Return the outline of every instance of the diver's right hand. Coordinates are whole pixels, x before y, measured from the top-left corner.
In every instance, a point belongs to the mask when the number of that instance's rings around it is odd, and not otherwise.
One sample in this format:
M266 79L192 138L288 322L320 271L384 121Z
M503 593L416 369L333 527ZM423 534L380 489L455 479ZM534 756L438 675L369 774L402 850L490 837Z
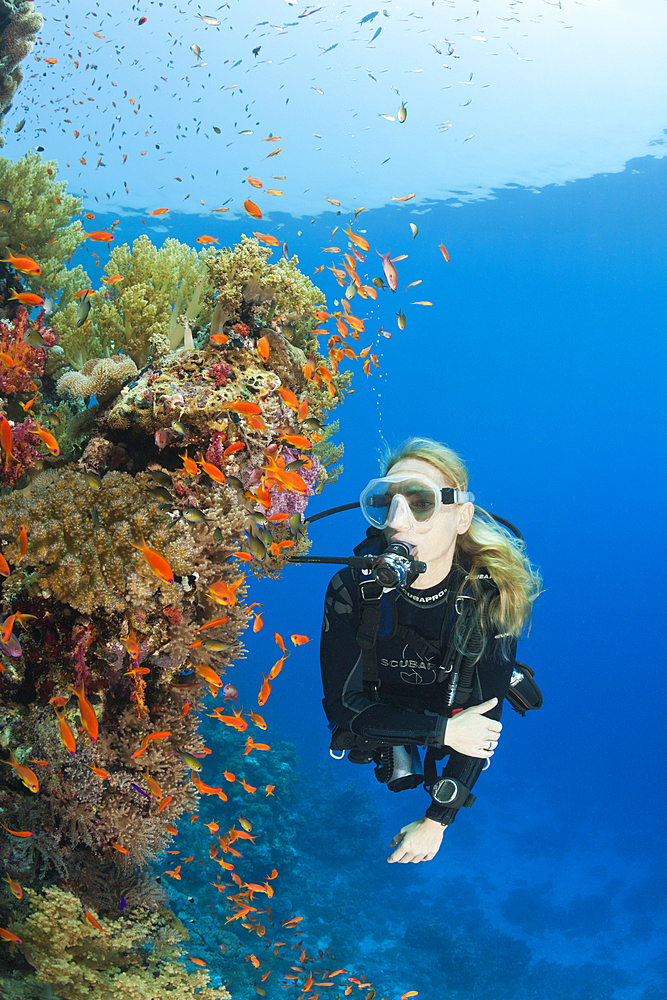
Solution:
M462 754L473 757L486 759L492 756L497 745L502 727L502 723L486 717L482 714L489 711L497 705L497 697L488 701L461 711L447 721L445 736L445 744Z

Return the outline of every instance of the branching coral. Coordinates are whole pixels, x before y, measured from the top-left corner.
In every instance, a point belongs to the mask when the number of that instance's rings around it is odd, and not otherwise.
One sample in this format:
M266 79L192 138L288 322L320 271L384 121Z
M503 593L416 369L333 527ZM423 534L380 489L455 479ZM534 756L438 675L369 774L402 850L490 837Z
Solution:
M87 922L80 902L74 894L52 887L39 894L30 890L26 893L31 908L28 917L13 922L22 941L19 949L35 970L38 982L51 985L63 1000L118 1000L153 1000L167 995L174 1000L224 1000L231 995L224 989L212 989L208 974L201 969L189 974L179 959L183 952L178 945L189 936L181 924L167 911L159 913L139 910L117 920L104 919L104 930L99 930Z
M2 0L0 7L0 128L2 127L4 116L11 107L17 90L23 79L23 73L19 65L33 48L37 32L41 29L43 22L42 15L32 7L20 2L11 2L11 0ZM4 137L0 136L0 146L4 145Z
M80 223L71 223L72 217L81 211L81 200L65 193L66 183L56 180L57 161L43 161L39 153L30 152L15 163L0 157L0 190L13 207L11 213L0 215L0 246L11 246L16 254L24 244L26 254L37 261L41 268L41 274L37 276L23 276L34 292L43 287L50 293L59 291L67 279L65 260L72 255L85 239Z
M129 381L137 372L137 367L133 360L126 355L115 355L110 358L92 359L85 363L80 372L68 372L57 381L56 390L60 396L67 396L71 398L96 396L99 403L105 402L118 394L125 383Z

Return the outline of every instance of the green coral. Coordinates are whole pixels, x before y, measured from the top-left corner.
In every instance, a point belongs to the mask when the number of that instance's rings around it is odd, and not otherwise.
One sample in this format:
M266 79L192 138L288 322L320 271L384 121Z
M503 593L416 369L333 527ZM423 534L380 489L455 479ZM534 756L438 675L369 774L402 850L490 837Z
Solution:
M212 989L208 972L199 969L190 975L179 960L183 952L178 944L188 938L187 932L169 911L135 910L117 920L102 917L99 921L104 930L99 930L88 923L79 900L73 894L51 886L39 893L29 889L25 893L31 908L27 917L12 921L13 931L21 938L20 950L36 971L36 982L50 985L62 1000L152 1000L166 995L174 1000L226 1000L230 995L224 988Z
M100 607L108 613L145 605L161 590L171 603L179 601L180 589L177 584L168 585L152 573L144 556L132 546L140 544L143 535L149 548L156 550L167 559L176 575L185 575L192 570L191 542L184 529L171 526L146 488L152 481L146 472L134 478L127 473L108 472L99 489L92 489L81 473L67 470L47 489L32 492L29 497L17 492L0 499L0 535L14 544L3 546L10 558L19 561L15 542L20 524L28 525L28 550L20 568L39 566L38 591L44 597L50 596L87 614ZM11 589L21 588L21 572L12 575ZM93 508L100 522L96 528Z
M3 198L12 204L12 212L0 216L0 246L11 248L16 255L21 253L21 244L25 245L25 254L36 260L42 269L39 276L23 275L23 280L36 292L43 286L47 293L56 293L62 289L69 278L65 262L85 240L84 232L79 222L72 222L73 217L81 211L82 200L65 193L66 182L56 181L57 161L43 161L39 153L30 152L15 162L0 157L0 188Z
M107 276L123 275L123 280L107 286L108 298L96 297L90 314L90 324L85 333L76 327L77 301L69 302L60 314L54 318L53 327L60 335L59 343L70 361L79 367L91 357L109 357L122 351L131 357L141 369L150 355L157 361L184 341L185 324L196 327L209 318L204 304L207 276L197 251L175 239L166 239L161 249L154 246L145 234L133 242L132 249L127 243L112 250L105 271Z
M252 307L253 317L267 322L278 314L291 320L297 335L302 338L304 331L311 331L314 321L313 313L316 306L326 302L326 296L297 268L298 260L296 256L289 260L282 258L275 264L268 263L271 252L270 248L261 245L257 239L251 239L243 235L241 243L219 251L209 250L202 255L202 259L210 271L215 289L215 311L212 326L218 328L228 319L244 319L246 310Z

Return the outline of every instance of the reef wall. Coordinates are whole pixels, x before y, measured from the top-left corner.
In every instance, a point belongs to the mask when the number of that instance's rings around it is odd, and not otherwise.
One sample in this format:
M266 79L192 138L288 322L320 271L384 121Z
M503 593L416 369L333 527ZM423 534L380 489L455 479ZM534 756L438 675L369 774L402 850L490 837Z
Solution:
M209 795L225 803L226 790L206 784L202 765L209 753L199 729L204 697L223 695L214 714L223 733L246 730L252 715L236 712L234 687L222 680L229 665L244 656L244 631L261 623L248 600L249 577L281 573L289 556L309 549L303 518L309 499L334 477L342 448L331 444L330 411L344 398L352 373L337 370L346 349L340 331L350 309L336 314L339 332L319 349L328 317L324 294L299 270L297 257L270 263L271 249L245 237L233 248L197 251L170 238L158 249L145 237L111 250L99 290L80 267L68 268L69 258L86 236L77 220L81 202L67 196L55 165L32 153L14 164L0 161L0 177L17 198L3 221L6 252L0 275L0 573L1 591L0 698L2 702L0 792L0 868L8 873L10 890L0 902L0 925L7 942L0 955L6 989L41 983L68 1000L90 997L225 997L225 989L211 987L204 968L190 974L178 960L187 931L171 911L149 865L172 844L178 827ZM260 762L252 753L253 737L227 745L219 769L238 755L232 780L268 799L287 788L276 748ZM235 841L254 838L232 820L230 831L213 839L233 916L259 935L252 892L274 893L271 886L250 888L224 860ZM25 219L40 219L39 237L29 235ZM276 677L288 652L284 649L270 676Z

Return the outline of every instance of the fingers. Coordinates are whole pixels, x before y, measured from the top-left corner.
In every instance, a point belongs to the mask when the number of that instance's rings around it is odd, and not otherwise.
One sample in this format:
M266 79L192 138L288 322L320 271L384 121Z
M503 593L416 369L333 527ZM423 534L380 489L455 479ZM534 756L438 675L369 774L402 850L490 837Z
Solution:
M473 706L466 711L473 712L478 714L482 714L490 710L496 706L499 700L495 697L491 699L476 706Z

